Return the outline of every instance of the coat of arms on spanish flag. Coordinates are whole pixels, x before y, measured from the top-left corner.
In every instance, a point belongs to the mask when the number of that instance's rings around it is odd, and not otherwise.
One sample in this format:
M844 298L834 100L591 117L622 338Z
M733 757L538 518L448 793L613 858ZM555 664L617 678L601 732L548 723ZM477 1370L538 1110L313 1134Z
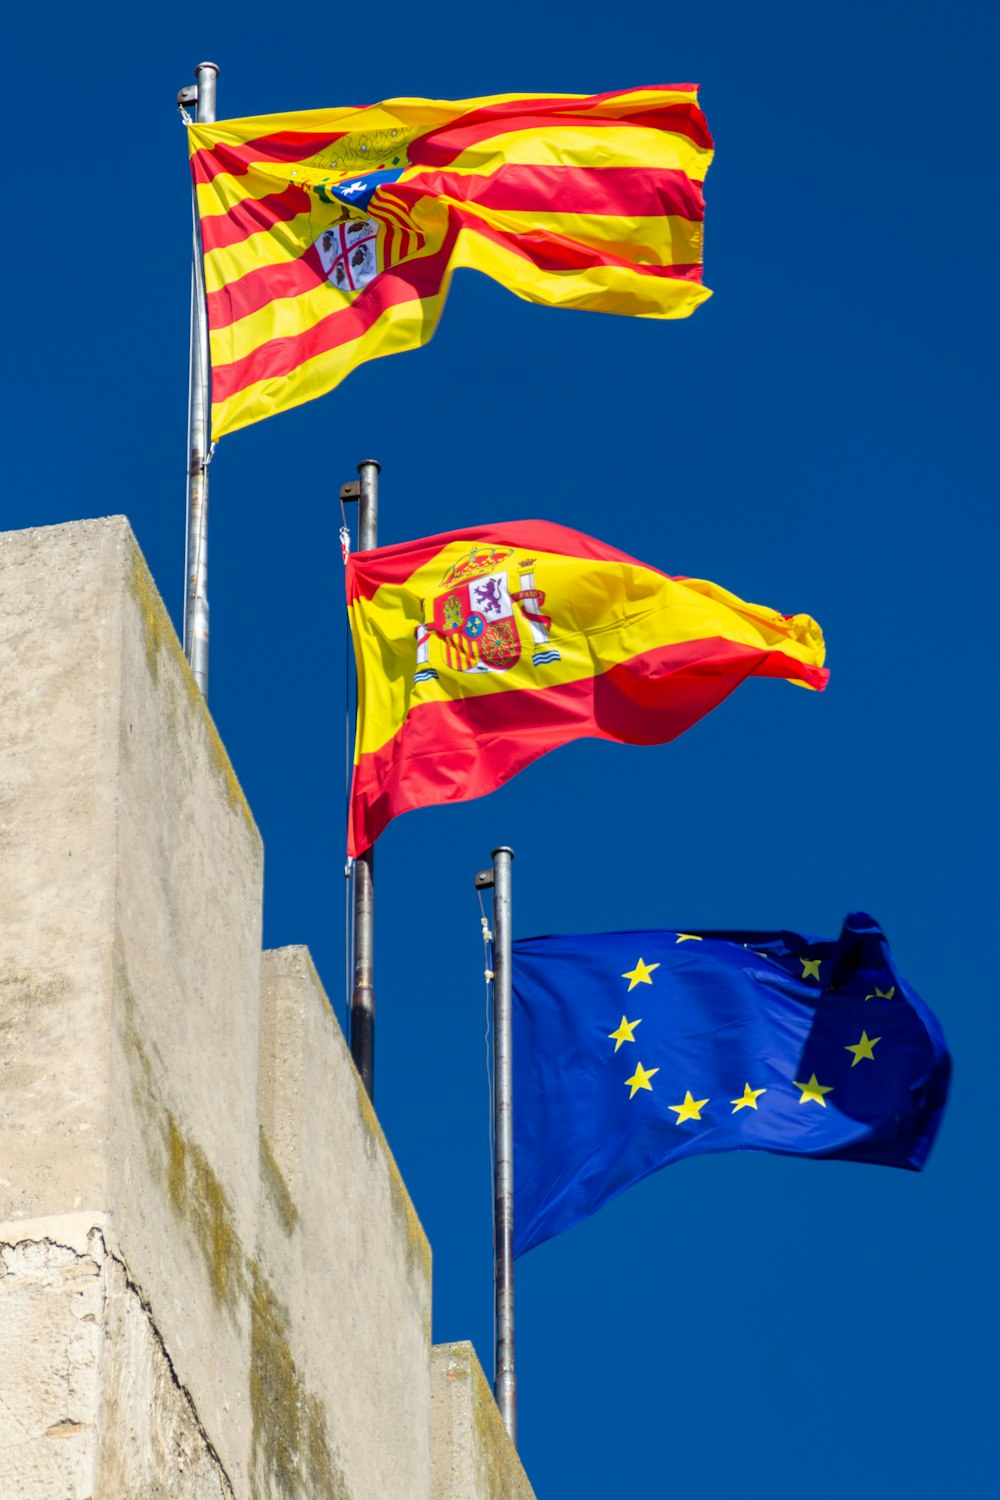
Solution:
M477 269L529 302L652 318L684 318L711 294L702 283L703 182L714 149L694 84L658 85L590 96L509 94L457 101L396 99L368 106L190 125L189 144L202 241L212 374L212 434L215 438L322 394L367 360L424 345L437 326L454 269Z
M540 755L577 737L596 737L631 744L659 744L676 737L719 703L749 676L779 677L819 690L827 684L822 631L809 615L786 615L742 600L712 582L670 576L582 533L540 520L462 530L354 554L347 561L347 591L358 676L358 721L348 843L352 856L365 852L393 817L411 808L472 798L494 790Z
M430 662L430 641L433 636L443 644L443 660L449 669L466 672L509 671L521 658L521 638L518 627L518 613L531 632L533 665L547 665L560 659L558 650L552 649L548 632L549 618L539 612L546 595L535 587L533 558L523 558L515 565L519 587L512 589L507 567L497 568L513 559L514 548L473 548L448 567L441 581L441 591L434 596L431 618L417 627L418 648L416 682L437 676Z

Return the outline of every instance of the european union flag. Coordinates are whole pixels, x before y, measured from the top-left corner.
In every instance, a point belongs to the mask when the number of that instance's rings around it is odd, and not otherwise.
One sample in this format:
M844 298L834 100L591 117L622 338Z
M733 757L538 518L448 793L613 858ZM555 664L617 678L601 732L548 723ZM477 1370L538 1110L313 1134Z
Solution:
M583 1219L627 1187L659 1168L686 1156L732 1150L759 1150L921 1169L936 1135L948 1090L950 1059L938 1021L898 973L881 929L867 915L854 914L835 941L788 933L647 931L528 939L513 942L515 1255L522 1253Z

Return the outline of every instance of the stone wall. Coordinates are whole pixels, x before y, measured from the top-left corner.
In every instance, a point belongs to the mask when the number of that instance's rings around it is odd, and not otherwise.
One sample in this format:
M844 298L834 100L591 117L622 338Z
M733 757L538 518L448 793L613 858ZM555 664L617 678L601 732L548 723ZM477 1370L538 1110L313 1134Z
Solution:
M518 1500L531 1495L471 1352L434 1356L435 1408L433 1465L430 1249L305 948L260 954L263 851L250 811L126 522L118 518L0 536L0 1125L0 1500L142 1500L154 1496L249 1500ZM441 1388L461 1457L442 1468ZM454 1406L455 1360L467 1371L473 1405Z
M516 1453L512 1448L493 1395L471 1344L466 1341L436 1346L432 1354L432 1493L435 1500L533 1500L533 1493Z

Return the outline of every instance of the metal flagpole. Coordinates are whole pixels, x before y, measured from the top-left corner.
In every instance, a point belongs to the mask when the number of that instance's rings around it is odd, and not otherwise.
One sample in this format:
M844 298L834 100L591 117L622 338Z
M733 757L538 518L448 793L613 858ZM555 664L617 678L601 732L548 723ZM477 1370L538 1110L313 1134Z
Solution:
M208 687L209 610L207 590L208 522L210 440L210 366L202 248L196 191L193 184L193 250L189 386L186 581L184 620L184 650L198 686L206 699ZM203 62L195 68L197 121L210 123L216 120L216 81L219 69L213 62ZM190 97L192 91L181 91Z
M513 1235L513 1084L511 958L511 863L515 853L508 846L493 849L493 870L476 876L476 884L479 888L492 883L494 940L493 1093L495 1148L494 1203L495 1366L494 1392L500 1414L515 1448L517 1444L517 1402L514 1337L515 1317Z
M375 998L373 982L374 936L374 848L370 848L355 862L355 924L354 985L351 1004L350 1040L352 1056L369 1098L374 1098L374 1048ZM359 551L369 550L377 546L378 518L378 477L381 465L375 459L366 459L358 465L360 480L357 486ZM341 493L344 498L353 498L354 486L345 486Z

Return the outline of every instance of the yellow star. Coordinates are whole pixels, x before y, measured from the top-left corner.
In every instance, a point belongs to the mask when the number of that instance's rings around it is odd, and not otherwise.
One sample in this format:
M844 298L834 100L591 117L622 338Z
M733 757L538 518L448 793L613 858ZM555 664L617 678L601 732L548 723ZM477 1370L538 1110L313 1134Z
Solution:
M751 1107L756 1110L758 1106L756 1100L762 1093L768 1091L764 1088L755 1090L751 1089L748 1081L745 1085L744 1095L740 1098L729 1101L735 1106L732 1112L734 1114L744 1107Z
M820 978L820 969L821 959L812 959L800 958L803 970L801 979L814 978L819 982Z
M849 1045L844 1049L851 1051L854 1055L852 1063L852 1068L862 1060L874 1060L873 1047L881 1040L880 1036L869 1040L867 1033L863 1030L859 1042L854 1045Z
M623 1014L619 1028L609 1034L609 1038L616 1041L615 1052L616 1054L623 1042L634 1042L634 1028L641 1023L641 1018L630 1022Z
M652 1091L652 1087L649 1081L660 1069L656 1068L647 1070L642 1067L641 1063L637 1063L636 1070L632 1077L625 1081L626 1086L630 1086L630 1099L632 1099L637 1091L641 1089Z
M826 1104L824 1095L832 1091L832 1086L824 1086L818 1083L814 1072L807 1084L797 1082L793 1085L801 1090L800 1104L811 1101L819 1104L825 1108Z
M640 983L653 984L650 975L661 965L657 963L646 965L640 956L635 967L632 971L627 971L621 976L630 980L629 987L629 993Z
M700 1110L710 1101L706 1098L699 1101L694 1100L690 1091L686 1091L683 1103L667 1107L677 1114L677 1124L688 1119L701 1120Z
M891 986L887 991L883 991L876 985L873 993L865 996L865 1001L875 998L892 999L895 994L895 987Z
M698 935L683 933L676 933L676 943L679 944L685 941L703 941L702 937Z

